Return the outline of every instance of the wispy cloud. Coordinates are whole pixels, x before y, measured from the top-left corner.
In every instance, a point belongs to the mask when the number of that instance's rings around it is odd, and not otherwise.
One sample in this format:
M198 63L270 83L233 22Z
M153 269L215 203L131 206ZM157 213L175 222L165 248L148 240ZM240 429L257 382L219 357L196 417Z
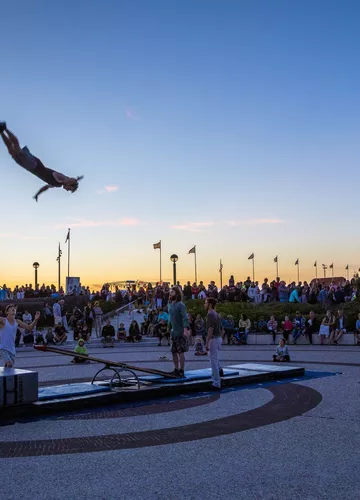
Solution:
M48 238L45 236L25 235L24 235L17 233L0 233L0 238L16 239L25 240L45 240Z
M279 219L247 219L243 220L229 220L224 223L230 226L245 226L258 225L275 224L279 224L284 223L284 221Z
M102 220L98 221L83 219L79 219L73 222L62 224L57 225L56 228L73 228L77 227L79 228L84 227L88 227L92 228L97 227L104 227L127 226L135 226L140 224L139 220L132 218L124 218L116 220L108 220L104 221Z
M118 186L112 185L108 185L110 186L105 186L105 191L110 192L114 192L118 190Z
M97 190L96 193L99 194L109 193L116 192L118 190L118 186L114 185L110 185L106 186L102 189L101 190Z
M192 223L188 223L180 225L174 225L170 226L171 228L176 229L193 232L202 232L206 230L206 228L209 228L215 225L213 222L190 222Z
M126 110L126 115L128 119L137 121L139 118L136 112L130 107L129 106Z

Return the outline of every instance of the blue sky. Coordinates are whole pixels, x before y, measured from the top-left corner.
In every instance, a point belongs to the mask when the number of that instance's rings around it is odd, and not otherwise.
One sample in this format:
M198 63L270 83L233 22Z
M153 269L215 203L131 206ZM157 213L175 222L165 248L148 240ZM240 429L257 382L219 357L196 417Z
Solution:
M168 254L179 253L179 278L193 279L193 258L185 253L197 244L199 276L205 280L218 278L218 260L223 257L225 274L234 273L239 279L251 272L247 256L255 251L257 278L274 275L273 258L278 253L284 280L297 277L293 262L300 256L304 279L313 274L313 261L337 263L339 275L348 262L353 269L360 267L357 210L360 120L359 20L360 4L354 1L250 1L232 0L72 1L57 2L18 0L3 5L0 23L3 42L0 86L2 93L0 116L25 145L49 167L69 175L86 175L77 194L71 195L60 189L45 193L36 204L31 198L42 183L15 164L1 145L3 224L1 241L3 261L12 265L2 266L3 282L30 282L33 259L40 262L40 281L57 281L56 254L58 241L64 242L67 227L72 224L72 274L91 284L116 279L158 278L158 254L151 247L159 239L163 240L164 276L172 276Z

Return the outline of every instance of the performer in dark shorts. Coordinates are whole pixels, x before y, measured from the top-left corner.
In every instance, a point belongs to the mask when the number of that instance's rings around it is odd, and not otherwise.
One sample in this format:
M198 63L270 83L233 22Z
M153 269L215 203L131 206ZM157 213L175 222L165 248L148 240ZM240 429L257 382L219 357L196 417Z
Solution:
M72 178L48 168L36 157L31 154L27 146L21 147L17 138L17 137L8 130L5 122L0 122L0 133L9 153L16 162L22 167L42 180L46 183L35 195L34 198L38 202L38 196L49 189L55 187L63 187L64 189L73 193L78 189L78 183L83 177Z
M184 377L185 357L184 353L188 351L188 346L189 324L187 311L182 299L180 290L176 287L173 287L170 292L168 309L169 317L169 322L171 330L172 347L171 350L173 356L174 368L172 374L178 377Z

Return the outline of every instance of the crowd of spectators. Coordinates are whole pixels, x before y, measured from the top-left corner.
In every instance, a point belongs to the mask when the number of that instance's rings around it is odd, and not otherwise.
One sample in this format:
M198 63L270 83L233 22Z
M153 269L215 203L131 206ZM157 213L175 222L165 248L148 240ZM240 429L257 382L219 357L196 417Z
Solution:
M326 339L328 345L338 345L341 338L347 332L348 322L343 310L340 309L335 313L329 309L320 322L313 310L306 316L299 311L296 312L293 318L288 315L281 319L276 319L273 315L268 318L262 316L256 321L252 323L245 314L241 315L238 325L236 325L232 316L220 314L224 336L224 344L226 339L228 345L235 344L247 344L247 340L249 333L268 333L272 335L272 345L276 344L276 336L280 334L286 343L291 342L295 345L302 335L308 340L309 344L313 344L313 335L318 334L320 338L320 344L323 345ZM360 347L360 312L354 331L354 341Z
M329 284L320 280L313 280L311 284L306 281L297 283L293 281L289 284L279 278L270 282L266 277L261 285L256 281L252 281L249 276L246 281L235 283L234 277L231 275L228 285L224 286L219 290L213 281L205 288L201 281L199 286L189 282L183 287L183 292L185 300L210 297L216 298L220 302L248 302L256 304L274 302L307 303L314 304L319 303L340 304L344 302L357 299L358 294L358 290L355 284L355 279L346 281L341 279L337 282L334 280Z
M293 281L288 284L279 278L270 282L266 277L261 285L258 281L252 281L249 276L246 280L235 283L234 277L230 276L228 285L218 288L213 280L206 287L203 281L192 284L188 281L184 286L177 282L176 286L180 288L185 301L210 297L214 298L221 302L244 302L258 304L274 302L304 303L315 304L319 303L328 304L339 304L356 299L358 295L358 290L355 283L355 278L351 280L335 279L329 283L321 280L313 280L310 284L306 281L297 283ZM169 298L170 290L169 284L157 284L153 286L150 282L147 286L129 287L123 294L123 298L126 302L135 300L140 305L153 305L158 308L166 307ZM112 300L114 294L109 290L107 294L108 300Z

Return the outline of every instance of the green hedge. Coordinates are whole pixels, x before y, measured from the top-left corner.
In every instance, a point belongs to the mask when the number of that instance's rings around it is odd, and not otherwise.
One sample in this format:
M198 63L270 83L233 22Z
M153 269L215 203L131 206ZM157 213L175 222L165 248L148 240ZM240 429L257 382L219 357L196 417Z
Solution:
M314 311L319 321L322 321L328 308L322 304L298 304L274 302L267 304L259 304L232 302L234 303L226 302L222 303L218 303L216 307L216 311L223 314L225 318L229 315L233 316L236 325L238 323L241 314L246 314L252 323L259 320L262 315L268 321L273 314L278 322L282 322L287 314L292 320L295 315L296 311L300 311L306 317L311 311ZM329 307L335 314L338 309L342 308L349 323L348 328L351 329L355 328L355 324L360 310L360 300L346 303L341 306L333 306ZM186 303L187 311L193 314L205 316L204 300L191 300Z

